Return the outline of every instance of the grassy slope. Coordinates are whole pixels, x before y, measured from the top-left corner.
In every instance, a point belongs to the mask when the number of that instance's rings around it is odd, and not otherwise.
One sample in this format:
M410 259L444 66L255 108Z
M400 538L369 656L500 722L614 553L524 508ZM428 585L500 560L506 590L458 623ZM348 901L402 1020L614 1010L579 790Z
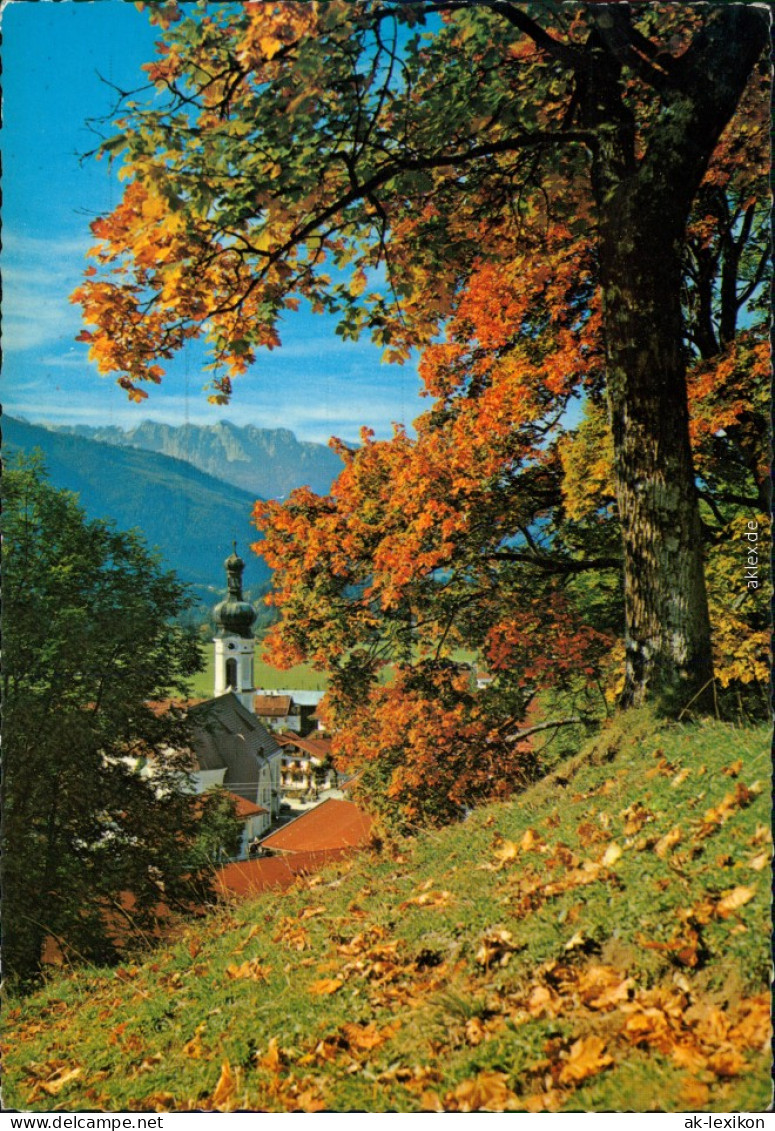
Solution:
M657 728L646 715L629 715L554 775L511 803L480 809L462 824L362 855L296 889L219 912L137 966L59 976L26 1002L10 1002L5 1014L5 1104L26 1109L186 1110L191 1108L289 1111L550 1110L761 1111L769 1104L769 1058L763 1050L768 1015L769 911L768 733L718 724Z

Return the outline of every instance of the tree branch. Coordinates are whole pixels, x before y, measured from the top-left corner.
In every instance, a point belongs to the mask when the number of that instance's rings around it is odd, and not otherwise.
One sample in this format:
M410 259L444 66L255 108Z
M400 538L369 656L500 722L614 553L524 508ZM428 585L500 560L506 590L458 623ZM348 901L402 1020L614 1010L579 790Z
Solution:
M593 721L583 716L572 716L567 718L559 720L541 723L525 729L517 731L510 735L504 736L504 741L509 742L515 742L522 741L536 733L542 732L549 729L554 729L572 725L588 725Z
M584 560L572 559L553 559L547 556L503 550L487 555L488 559L522 563L536 566L546 572L564 575L569 574L575 574L595 569L620 569L622 564L620 559L613 557L602 557Z

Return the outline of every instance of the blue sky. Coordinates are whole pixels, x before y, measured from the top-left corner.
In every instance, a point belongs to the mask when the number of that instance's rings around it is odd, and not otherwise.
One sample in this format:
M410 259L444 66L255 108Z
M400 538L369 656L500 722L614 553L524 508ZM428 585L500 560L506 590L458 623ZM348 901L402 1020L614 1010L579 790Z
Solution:
M151 60L157 32L129 0L61 0L55 3L13 0L2 5L4 84L3 329L4 362L2 399L6 412L35 422L113 424L130 427L146 417L171 423L212 423L224 418L265 427L290 427L300 438L325 442L332 435L354 441L361 425L369 425L380 437L390 435L393 420L408 425L423 409L415 367L382 365L379 351L368 342L343 343L333 334L333 319L299 311L281 327L282 349L260 355L251 372L237 383L232 403L225 408L207 405L202 350L195 344L168 366L167 380L140 406L130 404L111 378L99 377L87 358L87 347L73 340L81 328L79 308L70 304L67 297L81 280L87 248L93 244L88 221L118 203L120 184L104 162L78 159L96 143L86 121L111 113L115 95L99 76L127 91L143 83L141 64Z

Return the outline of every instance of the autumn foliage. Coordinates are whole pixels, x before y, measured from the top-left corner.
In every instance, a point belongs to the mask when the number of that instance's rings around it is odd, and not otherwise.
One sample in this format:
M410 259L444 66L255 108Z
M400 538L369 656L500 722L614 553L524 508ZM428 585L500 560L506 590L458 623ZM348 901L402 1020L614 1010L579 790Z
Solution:
M416 349L429 407L410 434L400 429L387 441L364 434L356 451L337 443L346 467L327 498L299 491L284 505L260 504L256 512L282 618L269 650L279 664L307 658L330 678L329 714L349 764L382 762L390 795L435 784L440 812L459 811L495 775L457 754L467 742L512 769L517 747L501 738L536 722L598 719L619 698L627 706L654 695L669 710L717 710L725 687L740 712L762 707L764 604L740 571L730 600L741 523L767 511L768 71L759 58L767 28L751 6L560 6L536 14L516 3L378 5L331 2L149 8L163 35L147 72L157 96L152 105L126 101L98 155L118 161L125 194L111 214L94 221L93 264L78 292L93 360L137 398L162 377L165 361L193 337L204 336L212 351L212 399L224 402L263 349L280 347L282 320L301 304L337 315L340 337L369 335L390 362L406 361ZM496 677L490 692L472 698L473 668Z

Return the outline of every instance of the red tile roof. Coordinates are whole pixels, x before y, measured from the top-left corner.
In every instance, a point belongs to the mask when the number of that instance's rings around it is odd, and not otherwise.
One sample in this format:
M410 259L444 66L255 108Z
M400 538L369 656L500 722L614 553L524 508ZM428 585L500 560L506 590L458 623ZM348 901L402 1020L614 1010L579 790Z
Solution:
M338 799L329 799L300 816L262 840L262 845L273 850L291 853L312 853L363 846L368 842L372 824L372 818L352 802Z
M315 874L327 864L348 855L349 849L340 849L321 852L299 852L280 857L269 857L233 862L217 870L216 880L224 894L248 896L272 889L284 890L294 884L298 876Z
M332 741L330 737L317 737L309 736L305 737L295 736L286 737L286 741L280 744L285 748L292 745L298 747L302 751L315 757L322 761L326 759L331 753Z
M254 712L257 716L268 717L286 717L290 712L292 701L291 696L256 695L254 698Z
M228 790L226 792L229 797L235 804L235 813L238 819L248 819L249 817L268 813L267 809L251 802L240 796Z

